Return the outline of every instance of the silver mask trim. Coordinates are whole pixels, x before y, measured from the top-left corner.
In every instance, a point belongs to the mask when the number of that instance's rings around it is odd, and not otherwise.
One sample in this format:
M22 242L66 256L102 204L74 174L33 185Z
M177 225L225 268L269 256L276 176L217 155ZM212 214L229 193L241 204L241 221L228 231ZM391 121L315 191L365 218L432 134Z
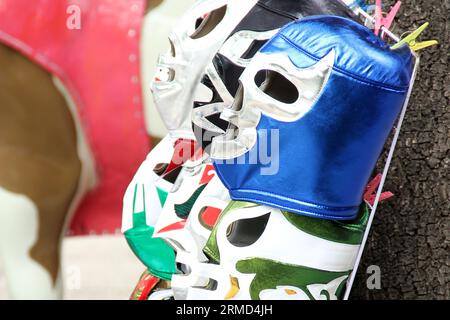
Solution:
M229 59L235 64L241 67L246 67L250 63L251 59L243 59L242 57L245 53L250 47L253 41L259 41L268 40L278 33L279 29L272 30L263 32L244 30L236 32L234 35L230 37L220 50L219 53L223 55Z
M215 159L231 159L236 158L246 153L256 144L257 138L256 128L259 122L262 113L279 121L288 122L297 121L310 111L321 94L327 83L335 60L335 53L333 49L323 58L315 64L307 68L297 68L286 54L279 53L273 54L258 53L253 59L240 78L241 86L233 104L222 114L222 118L232 124L224 135L213 138L211 150L211 157ZM283 76L297 88L298 98L294 103L286 103L279 101L264 93L267 82L258 87L255 82L255 76L261 70L275 71Z
M232 105L234 98L226 87L216 70L212 62L208 66L206 73L223 102L219 103L214 103L199 107L193 110L192 121L195 125L210 132L223 134L224 131L209 121L206 117L224 111L226 106ZM237 32L228 39L219 51L219 53L227 58L233 63L243 68L247 67L251 60L241 58L250 47L253 41L257 40L261 41L268 40L277 33L280 29L269 30L271 31L260 32L245 30ZM197 96L195 101L203 102L200 96Z
M173 138L194 136L191 127L191 116L195 92L208 64L221 47L226 38L255 5L258 0L202 0L196 2L192 8L183 16L169 37L173 47L174 56L169 52L160 56L158 63L158 68L169 69L172 76L166 81L153 81L151 86L156 106L164 122ZM191 37L192 31L198 18L202 17L226 5L226 13L218 24L207 34L198 38Z

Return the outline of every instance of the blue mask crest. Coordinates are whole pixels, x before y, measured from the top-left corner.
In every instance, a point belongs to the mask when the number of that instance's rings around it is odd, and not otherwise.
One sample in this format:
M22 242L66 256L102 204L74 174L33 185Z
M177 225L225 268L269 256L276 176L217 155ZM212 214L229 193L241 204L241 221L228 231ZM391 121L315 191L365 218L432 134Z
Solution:
M364 26L345 18L333 16L315 16L301 19L282 28L255 56L240 78L241 85L233 104L222 116L232 124L225 135L214 138L211 153L218 176L229 190L232 199L265 204L300 214L327 219L350 220L357 216L365 188L389 134L406 98L412 73L413 56L406 46L393 50ZM264 154L277 163L272 170L268 169L272 164L260 160ZM265 74L265 79L261 80L261 74Z

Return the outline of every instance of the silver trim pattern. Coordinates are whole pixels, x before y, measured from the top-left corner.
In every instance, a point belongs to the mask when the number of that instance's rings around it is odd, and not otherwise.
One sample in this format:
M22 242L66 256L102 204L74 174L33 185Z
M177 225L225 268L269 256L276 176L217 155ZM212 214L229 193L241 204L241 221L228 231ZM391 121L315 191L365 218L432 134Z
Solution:
M297 121L310 111L326 85L335 60L335 53L333 49L323 58L315 64L307 68L297 68L285 53L268 54L258 53L253 59L240 78L241 87L232 106L221 115L234 125L228 129L227 134L213 138L211 150L211 158L216 159L231 159L236 158L246 153L256 144L257 138L256 128L259 122L262 113L279 121L288 122ZM274 71L282 75L296 87L298 92L298 99L293 103L282 103L263 92L268 83L264 82L260 88L255 82L255 76L262 70Z

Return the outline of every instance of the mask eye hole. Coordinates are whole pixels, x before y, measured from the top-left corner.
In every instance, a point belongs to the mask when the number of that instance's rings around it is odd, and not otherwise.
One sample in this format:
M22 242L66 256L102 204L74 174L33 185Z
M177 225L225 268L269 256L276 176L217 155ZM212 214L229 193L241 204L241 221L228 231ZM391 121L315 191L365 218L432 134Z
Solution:
M229 242L233 245L237 247L245 247L249 246L253 244L261 237L265 230L270 216L270 212L266 214L255 218L245 219L239 220L230 225L227 230L227 238Z
M209 13L206 17L198 19L196 23L198 26L194 32L190 36L191 39L199 39L207 35L212 32L223 19L225 16L227 10L227 6L225 5Z
M176 251L186 251L184 247L177 241L169 238L164 240Z
M175 72L173 69L165 67L159 67L156 71L154 80L157 82L170 82L174 80L175 78Z
M180 173L182 169L182 166L179 167L161 176L162 178L172 184L174 184Z
M168 166L168 163L157 163L159 164L155 165L154 170L153 168L154 173L158 175L159 176L160 176L164 173Z
M260 70L255 76L254 80L256 85L266 94L272 98L279 101L283 103L290 104L295 103L299 97L299 93L296 86L294 84L281 74L275 71L271 70Z

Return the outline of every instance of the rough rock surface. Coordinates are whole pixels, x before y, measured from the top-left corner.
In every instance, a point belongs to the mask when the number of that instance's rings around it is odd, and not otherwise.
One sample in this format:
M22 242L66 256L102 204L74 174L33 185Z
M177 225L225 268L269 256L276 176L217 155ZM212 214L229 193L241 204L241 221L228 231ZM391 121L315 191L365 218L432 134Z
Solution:
M350 299L450 299L450 56L450 0L404 0L394 30L398 34L415 29L428 20L431 24L421 37L422 40L437 39L441 45L421 50L421 62L418 76L385 189L392 191L396 197L381 204L375 218ZM366 272L369 265L378 265L381 271L381 290L368 290L366 283L369 276ZM395 1L382 1L391 6Z

